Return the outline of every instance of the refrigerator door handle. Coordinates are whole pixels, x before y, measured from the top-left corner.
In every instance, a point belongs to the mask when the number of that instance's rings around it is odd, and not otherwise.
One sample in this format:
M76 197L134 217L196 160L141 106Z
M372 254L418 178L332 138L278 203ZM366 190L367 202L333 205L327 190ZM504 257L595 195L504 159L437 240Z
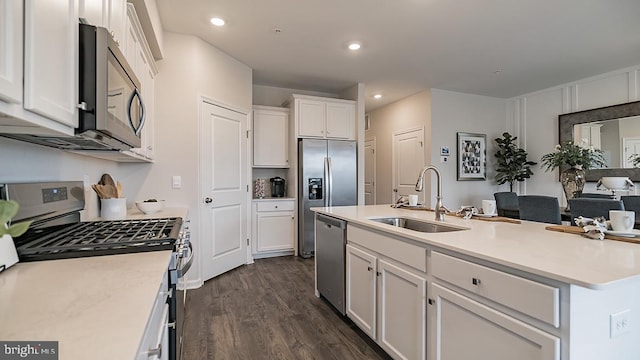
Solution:
M332 168L331 157L327 157L327 167L328 171L327 175L328 193L328 206L331 207L333 202L332 200L333 190L332 188L333 184L333 179Z
M324 165L323 182L324 180L323 189L323 197L324 207L328 207L329 202L328 197L329 199L329 193L328 174L329 173L328 166L328 158L324 156Z

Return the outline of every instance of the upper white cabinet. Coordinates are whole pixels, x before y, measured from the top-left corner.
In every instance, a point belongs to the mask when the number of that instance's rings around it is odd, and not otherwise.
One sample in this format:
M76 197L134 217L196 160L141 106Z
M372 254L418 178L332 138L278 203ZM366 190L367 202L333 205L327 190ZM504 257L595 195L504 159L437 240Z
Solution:
M108 28L111 34L122 50L126 39L127 0L79 0L79 17L84 18L92 25Z
M288 134L289 110L285 108L281 108L264 106L253 106L253 167L276 168L289 168L289 163Z
M141 147L129 151L150 160L154 159L155 153L154 145L155 85L155 76L157 73L157 68L143 33L135 10L132 4L127 4L127 15L125 27L126 39L120 46L129 64L133 69L140 83L142 97L144 104L144 111L145 121L141 135Z
M294 110L294 115L297 137L335 138L338 139L355 139L355 101L298 95L293 95L292 103Z
M8 0L0 0L0 100L13 103L18 103L22 102L23 46L22 28L23 24L23 3L20 1Z
M40 1L34 0L25 0L24 19L24 108L28 110L72 127L77 127L78 71L78 20L77 1L73 0Z

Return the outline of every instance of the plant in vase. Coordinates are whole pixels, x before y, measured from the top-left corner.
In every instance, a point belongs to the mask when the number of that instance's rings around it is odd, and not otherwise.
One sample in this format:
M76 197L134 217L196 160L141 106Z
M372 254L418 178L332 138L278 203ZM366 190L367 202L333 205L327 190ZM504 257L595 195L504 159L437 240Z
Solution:
M593 168L602 168L606 166L602 150L576 144L572 141L568 141L556 146L554 152L543 155L541 159L542 165L548 172L560 167L560 180L567 200L571 199L582 192L585 184L585 170Z
M0 253L5 254L4 258L8 259L8 263L0 263L0 272L16 263L18 259L14 243L13 242L13 237L17 237L26 232L32 221L27 221L9 225L10 220L18 213L19 205L16 201L10 200L0 200Z
M527 160L527 152L523 149L519 148L515 143L516 137L512 137L507 131L501 135L504 137L494 139L499 150L494 155L497 160L497 164L495 178L499 186L508 182L510 187L510 191L513 192L513 186L516 181L521 182L533 175L530 166L538 163Z

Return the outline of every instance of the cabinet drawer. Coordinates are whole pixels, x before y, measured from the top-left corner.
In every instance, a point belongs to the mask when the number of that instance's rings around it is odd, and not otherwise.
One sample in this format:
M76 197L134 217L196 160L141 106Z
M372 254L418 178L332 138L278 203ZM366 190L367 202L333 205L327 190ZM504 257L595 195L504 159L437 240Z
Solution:
M294 211L294 201L265 201L263 202L257 202L257 212L278 211Z
M391 237L350 225L347 225L347 241L364 247L385 255L392 259L419 270L425 272L427 271L426 252L426 248L416 245Z
M559 289L554 287L543 284L453 257L432 251L431 256L432 272L433 276L474 293L559 328Z

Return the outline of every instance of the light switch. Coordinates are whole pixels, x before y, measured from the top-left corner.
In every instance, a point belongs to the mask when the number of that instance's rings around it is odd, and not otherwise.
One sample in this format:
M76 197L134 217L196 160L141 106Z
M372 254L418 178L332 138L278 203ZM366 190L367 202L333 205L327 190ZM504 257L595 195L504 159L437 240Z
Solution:
M181 176L173 176L172 179L172 188L177 189L181 188Z

